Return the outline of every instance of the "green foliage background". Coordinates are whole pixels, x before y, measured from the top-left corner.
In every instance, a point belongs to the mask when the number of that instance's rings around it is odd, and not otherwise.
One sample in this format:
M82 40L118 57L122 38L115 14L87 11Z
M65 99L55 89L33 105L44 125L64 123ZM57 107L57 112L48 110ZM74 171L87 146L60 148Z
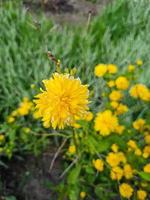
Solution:
M3 3L0 9L1 20L0 27L0 50L1 54L0 65L0 112L4 114L3 116L8 113L10 109L14 108L23 96L30 95L31 91L30 84L34 83L38 84L41 80L50 76L50 72L54 70L54 65L48 61L46 53L47 49L52 51L62 62L63 66L71 68L76 66L78 70L78 74L82 80L90 85L92 83L93 71L95 64L102 62L107 63L114 63L119 65L121 71L126 64L133 62L138 58L144 59L145 71L141 78L141 82L149 82L150 70L150 56L149 58L150 47L149 43L150 39L150 5L147 0L132 1L128 0L116 0L104 10L102 14L94 18L90 23L88 28L86 24L81 27L61 26L55 24L49 19L41 15L37 19L24 9L23 10L21 2L17 3L10 1Z

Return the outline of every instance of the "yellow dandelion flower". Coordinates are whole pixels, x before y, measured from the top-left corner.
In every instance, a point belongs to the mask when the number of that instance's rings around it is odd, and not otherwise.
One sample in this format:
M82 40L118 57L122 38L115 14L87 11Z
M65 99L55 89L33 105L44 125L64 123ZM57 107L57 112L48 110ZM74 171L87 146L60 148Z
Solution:
M30 100L26 97L25 96L22 102L21 102L18 109L17 110L18 114L22 116L28 115L31 110L33 106L33 103L29 101Z
M114 115L113 114L110 110L106 110L102 112L100 112L98 113L96 118L95 121L95 129L97 132L98 130L100 134L104 136L106 136L110 134L110 133L115 131L115 130L118 125L118 118Z
M145 85L141 84L137 84L133 86L132 86L129 92L131 94L129 95L135 98L138 98L145 101L150 101L150 91L149 90Z
M35 101L36 105L36 109L40 112L41 117L45 124L50 125L55 129L57 126L59 129L63 129L66 125L71 125L75 123L75 118L76 116L80 119L84 118L88 109L88 101L89 93L87 85L82 85L80 79L76 79L68 74L62 74L54 73L52 77L48 80L44 80L43 82L45 86L46 89L36 96L37 99Z
M112 64L108 64L107 67L108 73L113 74L117 73L118 69L116 65Z
M122 152L117 152L117 156L118 156L120 162L125 163L127 162L127 160L124 153Z
M125 129L125 126L121 125L118 125L115 129L115 133L120 134L122 134Z
M125 105L120 103L118 107L116 109L116 114L119 115L126 113L128 111L128 107Z
M137 145L135 141L133 140L129 140L127 144L130 148L135 149L137 149Z
M143 128L145 124L145 120L141 118L137 119L137 120L133 122L133 125L134 129L139 130L137 131L141 131Z
M83 199L86 197L86 192L82 191L80 193L80 198Z
M111 102L110 103L111 107L115 109L118 107L119 103L117 101L113 101Z
M139 58L136 62L136 64L140 66L143 65L143 61L140 59Z
M99 159L95 159L97 160L93 160L93 164L97 171L101 171L100 172L104 170L104 164L103 160Z
M13 123L15 120L15 118L11 116L8 116L7 119L8 124L9 123Z
M117 153L119 148L117 144L113 144L111 147L112 151L116 153L116 151Z
M98 64L97 66L96 64L95 71L94 72L97 77L101 77L104 76L107 71L107 65L103 64Z
M87 121L91 121L93 118L94 117L92 112L87 112L86 116L85 117L86 122Z
M137 191L137 199L140 200L145 200L147 197L147 192L144 190L141 189Z
M121 92L122 91L117 90L113 90L110 94L109 97L111 101L120 101L122 99L123 95Z
M123 171L124 169L124 175L126 179L130 179L133 178L133 170L131 166L132 165L126 164L125 163L124 167Z
M3 142L5 138L6 137L2 134L0 134L0 142Z
M122 197L127 198L129 199L132 195L133 193L133 189L130 185L126 183L122 183L119 187L119 190Z
M112 180L121 180L123 176L123 169L122 171L121 167L115 166L117 167L113 167L111 170L111 172L110 176Z
M71 154L75 154L76 153L76 149L75 145L70 145L68 149L68 152Z
M143 156L144 158L148 158L150 155L150 145L148 145L144 147L143 152Z
M111 80L108 82L107 83L108 87L110 87L110 88L115 86L115 81Z
M131 72L135 71L135 66L133 65L129 65L128 67L128 71Z
M145 135L144 139L146 143L146 144L150 144L150 134L146 134L148 135Z
M114 167L118 166L120 162L120 158L119 158L117 153L111 152L107 155L106 159L107 163L112 167Z
M143 172L150 173L150 163L149 163L145 165L143 169L145 171Z
M135 149L135 153L134 151L135 155L140 156L142 155L142 151L141 151L139 148Z
M128 89L129 85L129 82L127 78L123 76L121 76L117 78L115 82L116 84L117 89L124 90Z

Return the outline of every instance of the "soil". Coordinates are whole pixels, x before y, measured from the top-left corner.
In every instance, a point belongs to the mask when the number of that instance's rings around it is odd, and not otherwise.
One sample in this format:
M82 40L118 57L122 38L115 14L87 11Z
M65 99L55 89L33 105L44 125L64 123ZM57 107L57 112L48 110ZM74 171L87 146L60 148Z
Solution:
M6 161L8 168L5 168L1 167L0 170L1 180L3 184L2 193L0 196L0 200L3 196L15 196L17 200L48 200L52 199L53 200L57 200L57 195L52 191L50 186L55 185L57 185L60 181L59 177L61 172L62 172L60 157L58 157L55 161L54 166L50 174L49 172L49 168L53 157L56 151L56 149L50 150L52 149L48 149L48 150L38 157L36 157L32 155L25 156L24 158L20 157L16 157L14 158L10 161Z

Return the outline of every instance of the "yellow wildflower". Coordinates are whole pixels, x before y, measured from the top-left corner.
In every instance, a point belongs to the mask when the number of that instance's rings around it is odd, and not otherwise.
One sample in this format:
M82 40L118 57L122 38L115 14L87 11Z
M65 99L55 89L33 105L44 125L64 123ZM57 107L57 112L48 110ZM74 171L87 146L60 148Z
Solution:
M40 111L34 111L33 113L33 117L34 119L38 119L42 117L41 116L39 112Z
M112 81L107 82L107 84L110 88L115 86L115 81L111 80Z
M133 170L131 166L132 165L126 164L125 163L124 167L123 171L124 169L124 175L126 179L131 179L133 176Z
M146 158L150 157L150 145L148 145L144 147L143 153L143 157Z
M13 123L15 120L15 118L11 116L8 116L7 119L8 124L9 123Z
M80 198L83 199L86 197L86 192L82 191L81 193L80 191Z
M142 151L141 151L139 148L135 149L135 153L134 151L135 155L140 156L142 155Z
M116 65L112 64L108 64L107 67L108 73L113 74L117 73L118 70Z
M112 151L116 153L116 151L117 153L119 148L117 144L113 144L111 147Z
M98 130L100 134L104 136L106 136L110 134L110 133L115 131L115 130L118 125L118 120L116 116L112 114L113 113L109 110L104 110L106 111L100 112L98 113L96 118L95 121L95 129L97 132Z
M122 134L125 129L125 126L121 125L118 125L115 129L115 133Z
M122 99L123 95L119 90L114 90L110 93L109 97L111 101L120 101Z
M119 165L120 161L120 159L117 153L111 152L107 155L106 159L107 163L112 167L115 167Z
M145 135L144 139L146 143L146 144L150 144L150 134L146 134L148 135Z
M128 89L129 85L129 82L127 78L123 76L121 76L117 78L115 82L116 83L116 87L121 90L125 90Z
M75 145L70 145L68 149L68 151L71 155L72 154L76 153L76 149Z
M21 102L18 109L17 110L18 114L22 116L24 116L28 114L29 114L30 111L33 105L33 103L29 101L30 100L26 97L25 96L22 102Z
M86 122L87 121L91 121L93 118L93 113L91 112L87 112L86 116L85 117Z
M12 111L10 115L13 117L16 117L18 114L18 110L13 110L15 111Z
M145 200L147 196L147 192L141 189L137 191L137 196L138 200Z
M118 107L119 103L116 101L112 101L111 103L110 101L110 106L111 104L112 108L116 109Z
M120 161L120 162L125 163L126 163L127 160L124 153L122 152L118 152L117 155Z
M116 166L117 167L113 167L111 170L111 174L110 175L112 180L121 180L121 179L123 176L123 171L120 167Z
M137 84L133 86L132 86L129 92L131 96L135 98L139 98L145 101L150 101L150 91L149 90L145 85L141 84Z
M5 138L6 137L2 134L0 134L0 142L3 142Z
M136 64L140 66L143 65L143 61L140 59L139 58L136 62Z
M87 85L82 85L79 79L76 79L68 74L62 74L54 73L52 77L48 80L44 80L43 82L45 86L46 90L42 91L42 93L38 94L36 97L35 104L36 102L36 108L40 113L44 122L48 125L52 125L52 126L55 130L57 126L59 129L63 129L65 125L71 125L76 122L75 121L75 116L79 117L81 120L85 116L88 109L88 100L89 94L88 90Z
M143 169L145 171L143 172L150 173L150 163L146 165L145 165Z
M123 114L128 111L128 107L125 105L120 103L118 107L116 109L116 114L120 115Z
M97 66L96 64L95 71L94 72L97 77L101 77L104 76L107 71L107 65L103 64L98 64Z
M142 130L144 125L145 125L145 120L141 118L137 119L137 120L133 122L133 125L134 129L141 131Z
M104 170L104 164L103 160L99 159L95 159L97 160L93 160L93 164L97 171L101 171L100 172Z
M119 190L122 197L127 198L129 199L132 195L133 193L133 189L130 185L126 183L122 183L119 187Z
M129 65L128 67L128 71L131 72L133 72L135 70L135 66L133 65Z
M137 145L135 141L133 140L129 140L127 144L130 148L135 149L137 149Z

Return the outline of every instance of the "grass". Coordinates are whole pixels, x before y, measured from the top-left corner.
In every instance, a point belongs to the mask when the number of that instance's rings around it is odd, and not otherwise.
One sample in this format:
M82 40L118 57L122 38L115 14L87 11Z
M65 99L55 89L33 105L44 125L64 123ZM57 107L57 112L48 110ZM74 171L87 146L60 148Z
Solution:
M102 14L91 21L88 28L85 23L82 27L71 27L66 26L62 27L54 24L51 20L41 15L38 17L37 24L34 17L22 8L22 3L16 3L8 2L2 5L0 9L1 20L0 27L1 32L0 49L1 54L0 65L0 112L4 114L1 117L6 115L10 109L13 109L23 96L29 96L33 93L30 86L32 83L39 84L41 80L50 76L50 72L54 71L54 66L47 58L46 51L48 49L52 51L54 55L60 59L64 66L71 68L75 66L78 68L78 74L84 82L91 84L92 83L93 71L95 64L102 62L109 63L117 63L122 71L124 65L134 61L138 58L143 59L145 67L144 73L140 78L143 83L150 83L149 79L150 73L150 60L149 56L150 48L149 44L150 38L150 15L148 14L150 11L150 4L146 1L139 1L121 0L116 0L104 10Z

